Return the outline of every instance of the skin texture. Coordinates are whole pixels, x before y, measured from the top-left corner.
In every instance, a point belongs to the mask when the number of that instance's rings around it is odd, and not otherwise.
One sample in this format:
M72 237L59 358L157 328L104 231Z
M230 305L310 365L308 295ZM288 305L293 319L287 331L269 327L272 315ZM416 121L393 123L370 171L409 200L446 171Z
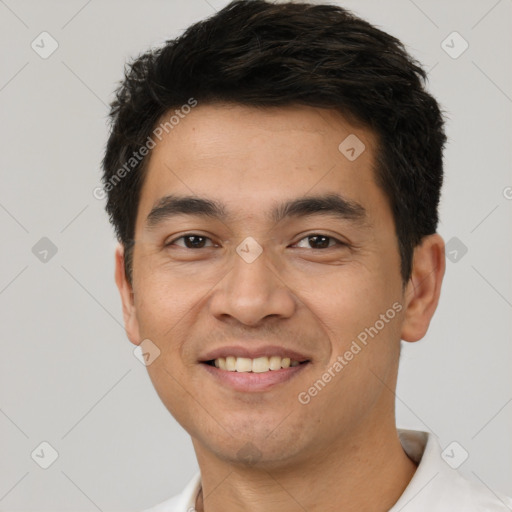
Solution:
M125 278L122 245L116 250L116 281L121 294L126 331L132 344L149 338L162 352L148 368L154 386L166 407L191 436L201 470L203 491L196 505L198 510L215 511L303 510L386 511L397 501L417 467L403 452L396 433L394 402L401 339L415 342L423 337L437 305L444 271L444 243L438 234L427 236L414 252L413 275L405 287L400 275L400 260L394 223L387 198L375 182L373 170L376 138L368 129L352 124L333 111L308 107L261 109L221 104L196 106L151 152L136 222L132 288ZM207 351L228 345L259 346L266 344L281 346L304 354L311 360L294 377L263 392L239 392L217 381L199 361ZM284 200L334 193L363 206L367 213L363 223L322 215L286 218L275 224L267 213ZM158 200L169 194L198 196L222 202L229 217L220 219L188 215L173 216L149 230L145 219ZM296 397L311 387L350 347L353 340L397 303L402 309L304 406ZM349 134L355 134L367 147L357 159L351 162L337 148ZM264 250L254 262L248 263L235 252L238 245L250 235ZM321 248L310 244L307 235L326 235L347 244ZM204 248L187 248L180 237L188 233L209 237Z

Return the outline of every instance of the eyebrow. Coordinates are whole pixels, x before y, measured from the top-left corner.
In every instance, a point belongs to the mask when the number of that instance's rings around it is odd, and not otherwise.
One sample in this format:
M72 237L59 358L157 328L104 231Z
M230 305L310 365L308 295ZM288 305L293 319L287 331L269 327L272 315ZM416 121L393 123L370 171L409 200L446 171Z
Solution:
M360 204L336 194L328 194L316 196L307 196L287 201L274 207L268 215L268 219L277 224L286 218L299 217L307 217L320 215L331 216L363 225L367 222L367 210ZM227 221L230 217L224 205L216 201L195 196L187 196L167 195L156 202L146 219L147 229L153 229L163 222L175 216L184 215L207 217Z

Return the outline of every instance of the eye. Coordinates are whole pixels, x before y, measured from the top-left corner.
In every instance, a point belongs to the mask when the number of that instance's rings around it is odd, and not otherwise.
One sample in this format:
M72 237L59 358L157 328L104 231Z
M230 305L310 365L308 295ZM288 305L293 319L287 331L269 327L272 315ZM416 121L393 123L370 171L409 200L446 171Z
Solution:
M330 236L319 234L312 234L305 237L294 245L298 246L302 248L325 249L330 248L337 245L340 246L345 246L346 244ZM305 241L305 243L310 245L299 245Z
M210 247L214 246L210 238L197 234L190 233L179 237L165 244L166 247L173 245L189 249L200 249L205 247L208 240L211 244ZM176 242L183 240L183 243L178 243Z

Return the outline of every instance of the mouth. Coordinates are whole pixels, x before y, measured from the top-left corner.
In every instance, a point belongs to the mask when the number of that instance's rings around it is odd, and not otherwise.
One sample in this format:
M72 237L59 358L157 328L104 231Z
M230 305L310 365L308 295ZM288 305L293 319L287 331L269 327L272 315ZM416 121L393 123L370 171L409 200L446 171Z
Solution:
M311 359L292 351L284 351L276 347L264 349L250 353L247 349L243 348L226 349L213 352L200 362L201 366L214 380L224 388L230 388L236 391L247 393L268 391L278 385L288 381L306 369L312 363Z
M283 357L276 355L271 356L265 356L253 358L230 356L213 359L206 361L205 364L212 366L221 370L230 372L253 373L264 373L298 366L310 362L306 360L301 361L287 357Z

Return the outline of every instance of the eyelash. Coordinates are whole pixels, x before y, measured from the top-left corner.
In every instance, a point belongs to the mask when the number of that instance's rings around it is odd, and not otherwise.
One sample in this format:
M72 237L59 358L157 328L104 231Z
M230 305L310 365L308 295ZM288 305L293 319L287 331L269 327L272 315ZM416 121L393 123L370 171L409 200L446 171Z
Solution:
M329 235L325 235L321 233L312 233L305 236L298 241L294 245L306 239L314 237L320 237L335 241L335 245L320 249L310 249L317 250L323 250L330 249L336 246L343 247L349 245ZM178 240L188 238L201 238L212 241L211 238L195 233L187 233L165 244L165 248L171 246ZM184 249L194 250L194 249L186 247L178 246ZM204 249L202 247L198 249Z

